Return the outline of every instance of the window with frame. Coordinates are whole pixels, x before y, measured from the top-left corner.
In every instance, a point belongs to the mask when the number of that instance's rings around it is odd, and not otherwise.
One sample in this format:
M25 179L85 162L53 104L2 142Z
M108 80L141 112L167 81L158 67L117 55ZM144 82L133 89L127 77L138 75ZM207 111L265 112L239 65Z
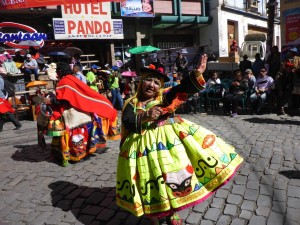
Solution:
M249 0L249 5L250 7L254 7L258 8L259 2L261 1L255 0Z

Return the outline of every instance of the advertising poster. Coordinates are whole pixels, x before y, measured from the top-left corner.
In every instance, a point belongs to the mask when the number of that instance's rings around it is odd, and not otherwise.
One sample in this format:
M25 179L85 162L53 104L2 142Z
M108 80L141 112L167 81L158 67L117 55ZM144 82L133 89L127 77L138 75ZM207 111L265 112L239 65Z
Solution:
M286 32L285 36L286 40L286 45L295 44L300 44L300 8L298 8L289 10L283 12L285 28Z
M126 0L120 2L121 8L121 16L128 17L155 17L153 5L153 0Z

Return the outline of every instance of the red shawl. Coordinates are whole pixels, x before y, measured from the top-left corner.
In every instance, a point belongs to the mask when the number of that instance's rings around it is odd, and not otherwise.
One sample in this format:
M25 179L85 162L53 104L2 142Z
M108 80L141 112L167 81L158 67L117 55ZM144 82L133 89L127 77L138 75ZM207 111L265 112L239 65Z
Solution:
M62 78L58 83L56 90L56 96L58 100L65 100L69 102L71 106L80 110L91 113L95 113L101 117L107 118L111 121L115 120L117 116L117 112L114 108L110 101L105 97L94 90L74 76L68 75Z

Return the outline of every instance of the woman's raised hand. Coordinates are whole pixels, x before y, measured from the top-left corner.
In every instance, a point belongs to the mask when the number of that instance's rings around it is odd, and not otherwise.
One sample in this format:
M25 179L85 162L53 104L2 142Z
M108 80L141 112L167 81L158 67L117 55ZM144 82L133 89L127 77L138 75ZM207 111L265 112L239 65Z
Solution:
M205 70L206 69L207 61L208 58L206 54L203 54L199 61L199 65L197 69L197 71L198 71L202 74Z

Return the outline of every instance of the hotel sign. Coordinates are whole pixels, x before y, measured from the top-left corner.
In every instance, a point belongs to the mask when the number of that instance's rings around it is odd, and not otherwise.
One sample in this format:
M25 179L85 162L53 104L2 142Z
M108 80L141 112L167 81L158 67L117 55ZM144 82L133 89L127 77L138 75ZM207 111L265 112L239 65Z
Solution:
M74 4L62 6L62 18L53 18L53 24L55 39L119 39L124 39L123 30L123 23L121 19L111 19L110 2L103 3L99 3L85 4Z

